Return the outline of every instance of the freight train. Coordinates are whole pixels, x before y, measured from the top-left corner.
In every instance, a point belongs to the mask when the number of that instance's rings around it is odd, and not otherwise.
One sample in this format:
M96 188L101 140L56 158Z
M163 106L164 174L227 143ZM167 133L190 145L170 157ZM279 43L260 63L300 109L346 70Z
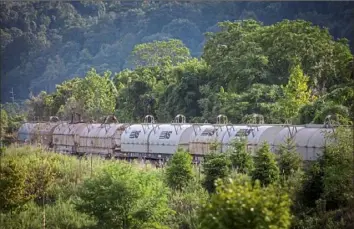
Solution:
M212 150L223 153L230 149L234 140L243 137L247 139L247 149L253 155L263 142L267 142L273 152L277 153L280 146L286 139L290 138L294 141L297 151L304 161L314 161L322 153L327 141L326 134L335 131L332 127L325 125L305 125L253 124L249 123L235 125L227 122L227 116L219 115L215 124L207 123L186 123L186 117L178 114L172 123L156 123L153 116L147 115L142 123L119 123L114 116L107 116L102 123L85 123L79 116L79 121L61 121L52 116L48 122L29 122L23 123L18 132L18 141L22 144L38 144L59 153L85 155L99 155L109 158L141 159L166 161L180 148L186 150L192 155L195 162L200 162L206 154Z

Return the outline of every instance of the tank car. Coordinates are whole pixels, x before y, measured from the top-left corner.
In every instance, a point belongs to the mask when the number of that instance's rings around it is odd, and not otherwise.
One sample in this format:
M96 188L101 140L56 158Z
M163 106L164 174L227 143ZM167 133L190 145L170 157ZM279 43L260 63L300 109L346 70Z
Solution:
M190 138L193 132L193 128L191 124L185 124L185 116L181 115L177 115L174 121L170 124L159 124L155 125L149 135L148 140L148 152L147 157L155 159L168 159L170 157L180 148L186 151L190 150L189 149Z
M39 144L43 147L47 148L51 148L52 146L52 136L54 129L58 124L59 126L59 119L56 117L50 117L49 122L43 122L27 123L23 123L19 129L17 138L20 143L24 143L26 142L34 144Z
M246 128L240 129L236 135L230 139L228 143L226 143L228 149L231 147L232 141L238 138L245 137L247 140L247 148L249 152L253 155L255 155L256 150L265 142L269 144L270 148L273 153L278 153L281 145L285 143L287 138L291 138L295 144L296 150L300 155L304 161L310 161L317 160L318 156L323 152L326 142L325 133L330 133L334 130L328 128L324 128L322 125L302 126L277 125L257 126L253 126L251 125Z
M145 117L145 118L143 123L139 124L133 124L128 126L124 131L121 136L121 153L118 154L119 157L128 158L149 158L149 156L153 157L154 155L149 155L149 136L150 134L156 126L153 116L149 115Z
M25 143L29 142L29 143L34 141L35 137L34 135L35 131L34 131L37 124L38 123L33 123L25 122L27 123L23 123L20 127L17 134L17 139L19 143Z
M54 131L53 132L53 147L54 151L59 152L70 154L74 154L78 153L79 139L80 141L79 133L84 129L87 124L85 123L62 123L55 127Z
M127 124L115 123L108 123L107 121L110 117L106 117L105 122L101 124L87 124L84 128L80 130L79 135L79 141L78 152L81 154L95 154L103 156L110 158L113 156L117 156L121 151L121 136L123 132L127 127ZM114 116L112 120L117 120Z

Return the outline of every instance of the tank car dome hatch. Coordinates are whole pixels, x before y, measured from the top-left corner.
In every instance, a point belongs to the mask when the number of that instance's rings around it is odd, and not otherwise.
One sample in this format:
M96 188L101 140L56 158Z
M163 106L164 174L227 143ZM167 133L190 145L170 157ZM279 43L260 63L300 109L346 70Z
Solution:
M77 151L77 147L79 144L79 132L84 128L86 124L84 123L77 123L73 124L69 123L62 123L55 127L53 133L53 146L55 151L59 152L63 152L76 153Z
M163 124L155 126L151 133L148 140L149 146L148 150L149 154L165 154L160 156L172 155L177 151L179 147L188 151L188 149L190 138L194 130L191 124L175 123L170 124Z
M23 142L32 141L34 136L33 137L34 130L36 126L39 123L23 123L20 127L18 131L17 138L19 142Z
M138 157L142 154L144 154L148 153L148 139L150 134L153 130L154 125L149 123L143 123L141 124L135 124L131 125L123 131L121 138L121 149L123 153L127 153L130 156L134 157Z
M126 124L115 124L87 124L79 133L80 139L80 143L78 149L78 153L87 153L107 155L114 155L115 149L120 150L121 140L121 135L127 126Z

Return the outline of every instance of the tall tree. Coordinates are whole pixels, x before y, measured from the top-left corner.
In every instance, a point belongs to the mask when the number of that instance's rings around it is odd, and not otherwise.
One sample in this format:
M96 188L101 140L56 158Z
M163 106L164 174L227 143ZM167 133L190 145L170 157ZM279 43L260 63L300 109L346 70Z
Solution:
M262 185L268 185L277 182L279 179L279 169L276 162L275 157L275 155L271 152L268 144L267 143L263 143L259 149L257 150L255 159L255 168L253 172L252 171L252 176L253 180L259 180Z
M189 153L185 151L180 150L175 153L174 154L171 159L168 163L168 165L166 169L166 176L167 184L168 184L170 188L177 190L181 190L190 182L193 177L192 170L192 157Z
M298 113L299 109L303 106L309 103L310 94L307 83L308 83L309 79L303 72L300 66L296 65L291 69L288 84L284 87L282 87L283 91L283 96L279 102L281 115L285 120L289 121L295 117Z
M153 42L140 44L135 46L131 54L130 58L130 63L131 67L146 66L177 65L175 64L183 62L191 58L189 49L184 45L182 41L175 39L171 39L167 41L155 41Z

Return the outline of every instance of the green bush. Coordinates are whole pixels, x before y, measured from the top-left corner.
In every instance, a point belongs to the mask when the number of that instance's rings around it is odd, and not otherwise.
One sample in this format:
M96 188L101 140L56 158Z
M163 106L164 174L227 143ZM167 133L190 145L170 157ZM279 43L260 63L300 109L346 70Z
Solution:
M212 153L210 153L205 156L203 164L203 172L205 176L204 178L203 185L206 190L210 193L214 192L215 188L215 181L219 178L224 178L230 174L230 170L231 162L228 156L224 154Z
M237 140L231 144L232 148L229 152L232 165L233 168L237 170L237 172L241 173L245 173L248 174L252 172L254 168L254 164L252 156L247 152L247 141L244 139L240 140Z
M176 190L180 190L187 185L192 178L193 178L192 161L192 157L188 152L182 151L177 151L168 163L168 165L166 169L166 180L169 187Z
M200 228L204 229L253 228L289 228L291 221L290 206L291 202L287 194L279 192L277 187L270 185L265 188L261 187L260 183L256 181L254 186L249 178L240 175L237 179L231 179L227 182L223 182L219 181L216 189L216 193L212 195L210 200L203 206L200 218L201 224Z
M93 178L85 180L78 193L78 199L76 203L78 211L82 212L94 217L98 220L98 224L99 228L153 228L162 226L164 221L170 213L168 206L168 190L161 179L162 177L156 172L151 171L139 170L125 163L118 163L106 167Z
M252 174L253 181L254 180L258 180L260 181L262 185L266 185L277 182L279 179L279 169L276 162L275 157L275 155L271 152L268 144L267 143L263 143L260 149L257 150L256 156L254 160L255 160L255 169Z

